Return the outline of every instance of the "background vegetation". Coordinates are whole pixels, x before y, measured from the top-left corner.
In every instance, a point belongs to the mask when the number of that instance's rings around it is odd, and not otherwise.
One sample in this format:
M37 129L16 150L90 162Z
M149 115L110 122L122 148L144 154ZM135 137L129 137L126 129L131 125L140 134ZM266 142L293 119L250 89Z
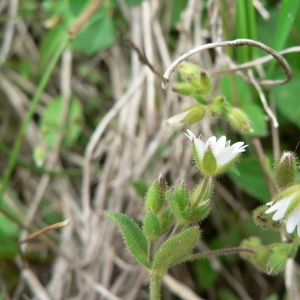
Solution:
M171 186L184 179L187 185L191 185L201 177L192 166L190 143L181 130L166 129L163 122L193 102L189 97L181 97L170 90L178 79L175 72L167 90L162 90L160 76L178 56L201 44L239 38L249 38L262 42L278 51L295 46L300 43L300 9L298 0L269 1L189 0L157 1L127 0L85 1L79 0L45 1L23 0L1 0L0 105L0 166L1 172L0 213L0 281L1 299L148 299L148 277L126 250L114 224L101 215L104 210L121 211L138 221L143 212L143 198L147 185L162 172ZM226 134L233 142L245 141L249 146L242 160L233 171L217 180L211 216L201 224L202 238L197 245L198 251L239 245L241 240L255 234L266 243L280 240L279 234L264 232L252 221L251 211L260 204L270 201L272 191L267 185L262 167L267 171L280 151L289 150L298 152L300 121L299 90L300 64L299 53L295 52L284 55L294 71L294 80L283 86L264 89L270 105L277 115L280 126L274 129L263 108L256 90L229 69L228 57L238 65L266 55L258 49L246 47L235 49L229 48L193 55L190 60L213 77L213 95L224 94L231 103L244 109L253 121L254 133L243 134L235 131L225 122L206 118L192 128L193 132L205 136ZM284 299L288 296L283 274L272 278L260 273L237 256L203 260L173 268L164 279L163 299ZM20 255L18 243L30 233L65 219L71 219L68 227L51 231L22 245ZM284 74L274 61L263 65L258 65L255 72L268 78L282 78ZM84 26L75 27L89 5L98 5ZM295 280L298 284L300 269L296 262ZM158 72L153 73L149 66Z

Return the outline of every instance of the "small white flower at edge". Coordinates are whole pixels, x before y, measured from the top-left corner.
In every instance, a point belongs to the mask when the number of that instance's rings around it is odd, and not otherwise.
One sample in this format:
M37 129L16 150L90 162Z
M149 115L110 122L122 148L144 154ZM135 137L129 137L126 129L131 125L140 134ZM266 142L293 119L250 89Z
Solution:
M239 157L241 153L245 151L245 148L249 145L244 145L244 142L238 142L230 146L230 140L226 141L226 137L224 135L218 139L214 136L209 138L205 144L202 137L196 138L194 134L189 130L187 130L188 134L185 135L195 144L194 154L196 162L200 169L204 174L207 173L207 175L216 175L224 172L228 168L234 164ZM212 152L216 164L216 168L210 172L204 169L205 153ZM211 162L212 164L215 162Z
M267 203L268 206L272 206L264 213L269 214L275 212L272 218L275 221L286 219L286 230L290 235L295 229L297 226L297 234L300 238L300 185L296 185L291 187L284 191L286 196L282 198L280 196L282 193L279 194L279 200Z

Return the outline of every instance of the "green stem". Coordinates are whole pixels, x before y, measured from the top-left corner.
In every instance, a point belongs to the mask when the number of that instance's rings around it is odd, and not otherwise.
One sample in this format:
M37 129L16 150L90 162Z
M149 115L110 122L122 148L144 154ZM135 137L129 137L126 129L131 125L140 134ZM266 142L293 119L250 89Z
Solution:
M240 247L231 247L233 248L228 248L213 250L208 251L200 253L191 254L185 259L181 262L196 260L194 259L199 259L211 257L215 256L226 255L235 254L243 252L253 253L254 255L255 251L253 249Z
M161 287L162 275L157 274L153 273L151 274L150 275L150 300L160 300L161 298Z
M192 208L193 210L196 209L202 198L206 190L210 177L211 176L205 176L202 188L200 193L196 201L193 205Z
M23 138L35 112L41 96L52 73L67 43L68 37L66 36L61 42L59 46L56 49L49 64L44 73L37 88L36 92L31 102L28 112L18 133L16 139L16 141L12 150L9 161L2 180L1 185L0 195L0 199L2 199L8 183L16 163L21 146Z
M153 253L154 245L153 240L152 242L149 238L148 249L148 259L150 263L152 263L153 257Z

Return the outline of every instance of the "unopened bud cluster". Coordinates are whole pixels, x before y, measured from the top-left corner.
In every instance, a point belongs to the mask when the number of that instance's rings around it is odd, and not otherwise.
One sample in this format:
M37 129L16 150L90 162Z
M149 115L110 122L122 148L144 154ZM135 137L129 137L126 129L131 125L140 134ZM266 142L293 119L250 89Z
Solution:
M240 131L251 131L251 123L247 115L239 108L233 106L222 96L217 96L211 101L208 96L211 90L212 85L211 80L207 73L203 71L200 71L199 67L191 63L185 62L180 64L178 68L182 81L172 88L173 91L180 95L187 96L192 96L198 103L195 105L190 106L183 111L168 119L165 123L167 127L176 128L184 127L199 122L207 115L214 118L222 118L226 120L236 129Z
M266 273L270 275L275 275L283 271L286 263L287 259L294 257L296 254L298 247L296 244L290 243L281 242L268 245L263 245L258 237L252 237L242 242L241 247L244 247L248 249L253 249L253 253L249 252L241 252L241 257L250 262L257 268L261 271Z
M149 240L154 241L171 229L175 222L182 228L191 223L198 222L204 219L209 214L210 208L210 198L212 191L212 179L208 180L207 184L203 188L203 180L196 186L194 190L190 190L183 181L175 187L168 189L164 179L160 175L159 178L154 180L148 191L145 201L146 213L143 226L143 231Z

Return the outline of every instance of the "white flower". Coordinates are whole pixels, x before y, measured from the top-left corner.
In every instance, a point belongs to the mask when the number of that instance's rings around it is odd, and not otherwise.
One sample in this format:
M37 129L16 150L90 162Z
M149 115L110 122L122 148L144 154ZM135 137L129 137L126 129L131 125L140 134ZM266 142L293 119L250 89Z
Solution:
M269 214L275 212L272 218L275 221L286 219L286 229L288 233L292 233L297 226L297 234L300 238L300 185L296 185L289 188L277 196L277 200L267 203L268 206L272 206L264 213Z
M185 135L192 141L194 150L194 154L196 162L200 169L204 174L211 175L216 175L222 173L236 162L240 155L245 149L248 145L244 145L244 142L238 142L230 146L230 140L226 141L226 137L224 135L218 139L214 136L210 137L205 144L202 137L196 138L194 134L189 130L187 130L188 134Z

